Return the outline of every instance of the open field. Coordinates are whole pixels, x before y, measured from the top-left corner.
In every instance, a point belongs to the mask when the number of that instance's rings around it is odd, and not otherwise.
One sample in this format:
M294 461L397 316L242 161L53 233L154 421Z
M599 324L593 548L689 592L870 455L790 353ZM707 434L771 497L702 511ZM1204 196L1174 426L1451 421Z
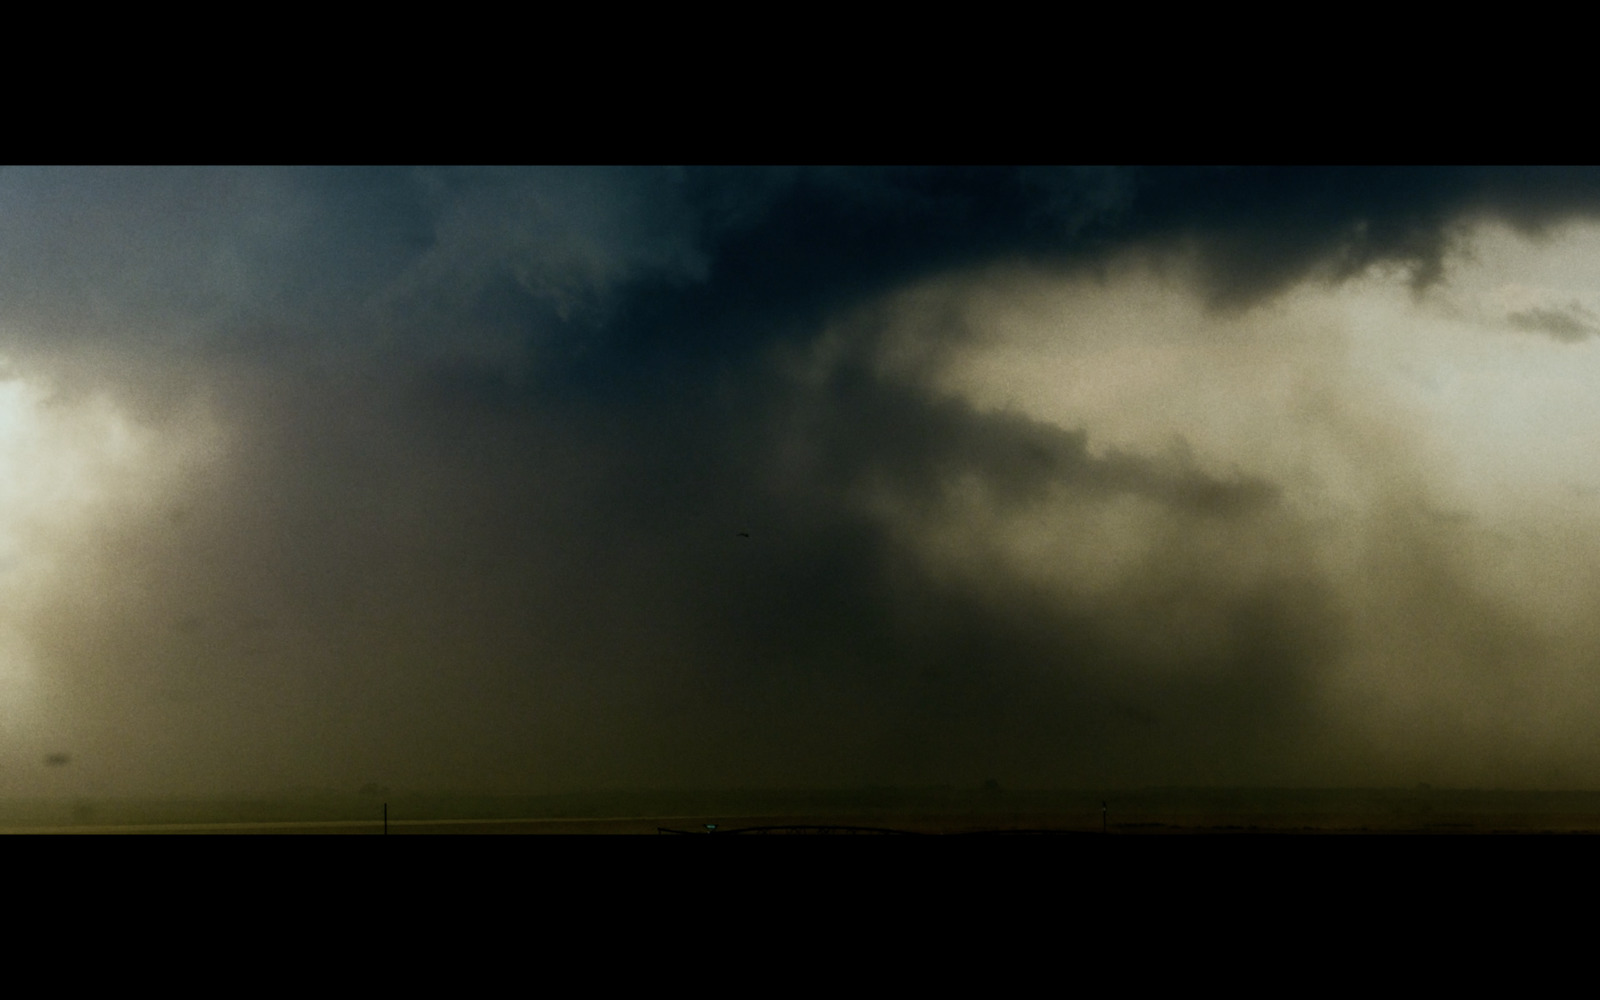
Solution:
M656 834L664 830L704 834L711 823L719 834L846 834L888 831L916 834L1101 834L1123 835L1292 833L1428 833L1600 833L1600 793L1414 789L1406 790L1150 789L1143 790L975 792L947 789L876 789L867 791L623 793L528 796L396 795L387 802L389 835ZM0 801L0 833L64 833L383 835L385 803L361 796L309 795L267 799Z

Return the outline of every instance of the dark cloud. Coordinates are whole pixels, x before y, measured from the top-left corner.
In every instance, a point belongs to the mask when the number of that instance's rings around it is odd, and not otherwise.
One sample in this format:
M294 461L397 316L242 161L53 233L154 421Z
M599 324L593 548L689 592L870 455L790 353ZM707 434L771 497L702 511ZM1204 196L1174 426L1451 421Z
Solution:
M966 479L981 485L993 502L1003 505L1043 501L1060 488L1087 495L1132 494L1154 499L1182 511L1215 514L1250 511L1270 504L1278 493L1271 483L1247 477L1219 480L1180 460L1161 460L1116 453L1097 458L1090 453L1086 432L1066 430L1013 413L981 413L959 400L930 397L926 390L846 369L835 372L828 382L794 398L798 413L784 426L804 433L811 456L803 480L842 489L879 482L918 504L936 499L948 488Z
M406 350L509 365L590 355L601 370L727 355L784 336L804 337L825 318L931 274L1014 257L1094 268L1117 249L1198 247L1204 280L1218 303L1245 304L1310 274L1341 278L1386 261L1409 269L1420 283L1435 278L1463 220L1495 216L1531 232L1592 211L1600 199L1600 174L1573 169L1437 168L1032 168L581 169L11 170L0 181L0 204L10 224L0 249L9 326L17 333L49 327L48 340L98 338L141 344L141 357L158 351L256 351L278 357Z
M218 457L185 466L159 505L131 506L82 529L82 552L29 625L72 751L72 774L106 789L224 790L324 784L517 789L610 785L927 783L1280 782L1338 771L1317 761L1331 724L1318 686L1354 640L1348 608L1315 557L1314 532L1283 510L1281 485L1254 474L1215 475L1185 457L1098 448L1091 431L973 407L913 374L893 377L874 364L886 334L878 303L906 285L1010 261L1090 271L1121 251L1196 253L1211 302L1247 306L1312 275L1337 280L1386 261L1433 281L1463 219L1497 216L1531 231L1591 210L1600 184L1586 172L1463 170L696 169L31 171L0 173L0 324L12 364L69 402L103 394L174 440L204 414L218 425ZM1025 515L1055 526L1126 500L1142 511L1143 560L1093 595L1043 582L998 556L934 566L922 547L930 525L959 524L959 498L975 492L995 519ZM812 377L788 362L838 330L848 347ZM1510 320L1555 335L1579 313L1535 310ZM960 318L932 318L927 338L969 339Z
M1307 276L1339 281L1380 263L1404 268L1418 287L1438 281L1447 255L1458 248L1466 222L1496 218L1532 234L1574 217L1593 217L1600 208L1600 173L1582 169L1351 167L1345 168L1219 168L1143 171L1132 215L1120 222L1124 234L1163 242L1173 238L1194 242L1201 250L1202 274L1215 303L1226 306L1247 305Z
M1571 343L1579 342L1594 334L1600 326L1592 312L1575 301L1564 307L1558 308L1533 308L1509 314L1506 319L1515 329L1544 334L1562 342Z

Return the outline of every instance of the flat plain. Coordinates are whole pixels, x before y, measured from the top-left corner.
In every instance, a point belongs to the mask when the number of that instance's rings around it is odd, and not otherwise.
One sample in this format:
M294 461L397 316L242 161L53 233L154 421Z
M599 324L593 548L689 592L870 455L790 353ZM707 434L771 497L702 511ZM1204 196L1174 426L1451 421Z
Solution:
M895 834L984 836L1398 834L1549 834L1600 833L1600 792L1418 789L1219 789L1043 790L871 789L863 791L790 791L626 792L482 796L435 794L396 795L383 802L368 796L322 793L239 800L221 798L64 800L0 800L0 832L13 834L400 835L644 835L851 836Z

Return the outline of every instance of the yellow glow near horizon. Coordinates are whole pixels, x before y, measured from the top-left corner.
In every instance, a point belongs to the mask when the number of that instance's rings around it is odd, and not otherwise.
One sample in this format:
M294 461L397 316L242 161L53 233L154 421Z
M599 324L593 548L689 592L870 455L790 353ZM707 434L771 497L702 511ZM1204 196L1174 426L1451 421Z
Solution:
M139 425L104 396L65 400L53 395L44 383L10 372L0 379L0 724L13 737L33 722L50 685L31 638L38 630L63 628L61 606L64 597L78 605L97 596L80 592L102 571L107 555L97 543L106 531L150 517L182 485L181 476L193 459L214 454L218 441L215 427L203 419L159 429Z
M37 706L38 684L37 665L22 634L34 611L30 583L37 579L38 561L31 539L34 523L60 491L47 485L53 477L48 469L43 468L37 458L48 455L36 412L43 393L19 377L11 375L0 382L0 722L10 738L27 728Z

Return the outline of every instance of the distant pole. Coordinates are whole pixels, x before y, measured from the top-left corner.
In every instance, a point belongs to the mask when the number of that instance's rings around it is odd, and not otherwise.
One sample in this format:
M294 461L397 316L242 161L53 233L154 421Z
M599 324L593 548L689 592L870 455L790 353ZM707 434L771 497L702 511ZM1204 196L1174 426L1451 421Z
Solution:
M384 835L387 835L387 805L386 801L383 805L383 831Z
M1104 835L1107 831L1107 821L1108 803L1103 800L1102 807L1102 832Z

